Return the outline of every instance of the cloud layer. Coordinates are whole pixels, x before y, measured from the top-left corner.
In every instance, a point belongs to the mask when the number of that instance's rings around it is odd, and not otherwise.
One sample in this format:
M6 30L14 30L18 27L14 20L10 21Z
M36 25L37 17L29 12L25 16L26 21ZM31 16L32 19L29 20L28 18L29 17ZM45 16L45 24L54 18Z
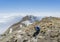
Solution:
M3 30L7 30L5 29L7 28L14 23L20 21L21 17L23 17L27 15L31 15L38 16L51 16L56 17L60 17L60 12L26 12L22 13L0 13L0 34L5 31Z
M22 16L17 15L19 16L15 15L0 15L1 16L0 19L0 35L2 33L9 27L13 24L21 20Z

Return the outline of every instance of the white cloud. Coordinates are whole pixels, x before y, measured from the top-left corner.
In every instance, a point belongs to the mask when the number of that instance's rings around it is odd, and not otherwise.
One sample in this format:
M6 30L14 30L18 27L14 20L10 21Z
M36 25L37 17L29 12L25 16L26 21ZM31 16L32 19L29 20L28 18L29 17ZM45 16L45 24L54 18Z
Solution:
M8 25L9 27L12 23L13 22L14 24L15 20L14 22L12 21L16 18L14 17L18 15L0 15L0 34L3 33L6 29L7 27L8 29Z
M14 16L18 16L20 15L12 14L3 14L1 15L0 13L0 23L2 23L7 22L7 21L12 19L16 17Z
M3 23L8 21L9 19L13 19L15 15L16 16L24 16L28 15L41 16L49 16L60 17L60 12L26 12L24 13L0 13L0 23L2 23L3 21Z
M22 16L31 15L40 16L60 16L59 13L60 15L60 12L43 12L38 11L34 12L20 12L16 13L18 12L14 13L0 13L0 16L4 16L4 18L14 16Z
M11 19L11 17L9 18L8 16L4 16L0 17L0 23L5 23L6 22L10 19Z

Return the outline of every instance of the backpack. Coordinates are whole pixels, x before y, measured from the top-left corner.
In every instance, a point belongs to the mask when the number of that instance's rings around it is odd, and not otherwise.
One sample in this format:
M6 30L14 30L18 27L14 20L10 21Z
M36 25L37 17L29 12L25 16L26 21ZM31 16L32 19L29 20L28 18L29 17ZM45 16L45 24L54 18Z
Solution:
M35 29L36 31L40 31L40 27L36 26Z

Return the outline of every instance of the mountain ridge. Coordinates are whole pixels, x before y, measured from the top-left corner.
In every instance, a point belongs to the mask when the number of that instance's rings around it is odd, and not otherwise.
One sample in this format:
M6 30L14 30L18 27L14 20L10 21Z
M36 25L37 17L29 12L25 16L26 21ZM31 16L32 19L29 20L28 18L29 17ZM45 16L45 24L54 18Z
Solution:
M24 42L22 41L31 42L60 42L60 18L54 17L46 17L42 18L42 20L34 22L34 23L26 27L24 27L11 33L6 35L4 39L1 40L1 42L7 42L5 41L11 42L15 42L15 41L18 42ZM40 30L39 34L36 38L36 39L31 35L33 35L35 31L34 27L38 25L39 26L41 30ZM7 38L8 38L8 39L7 40ZM13 39L13 40L12 41L12 39ZM16 40L17 40L18 41L16 41Z
M26 28L27 22L28 24L28 25L33 23L33 22L38 21L38 20L34 18L38 18L37 17L30 15L23 17L22 20L21 20L18 22L12 25L8 28L8 32L10 29L11 28L16 28L14 29L18 28L16 29L20 28L20 24L24 25ZM31 18L32 18L32 19L31 20ZM32 20L33 20L33 21L32 22ZM25 24L26 24L26 25L25 26ZM5 31L5 33L6 33L6 32Z

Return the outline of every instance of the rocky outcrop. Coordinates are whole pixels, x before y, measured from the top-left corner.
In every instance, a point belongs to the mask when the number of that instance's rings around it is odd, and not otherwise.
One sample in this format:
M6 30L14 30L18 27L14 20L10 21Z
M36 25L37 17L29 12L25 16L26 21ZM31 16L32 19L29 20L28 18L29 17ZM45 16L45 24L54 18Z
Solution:
M19 30L17 30L9 34L8 34L4 37L2 37L4 38L0 40L0 42L60 42L60 18L52 17L48 17L44 18L40 21L39 22L35 22L32 24L26 27L22 28ZM35 31L34 26L36 26L39 25L41 29L39 35L38 34L36 38L31 35L33 35Z

